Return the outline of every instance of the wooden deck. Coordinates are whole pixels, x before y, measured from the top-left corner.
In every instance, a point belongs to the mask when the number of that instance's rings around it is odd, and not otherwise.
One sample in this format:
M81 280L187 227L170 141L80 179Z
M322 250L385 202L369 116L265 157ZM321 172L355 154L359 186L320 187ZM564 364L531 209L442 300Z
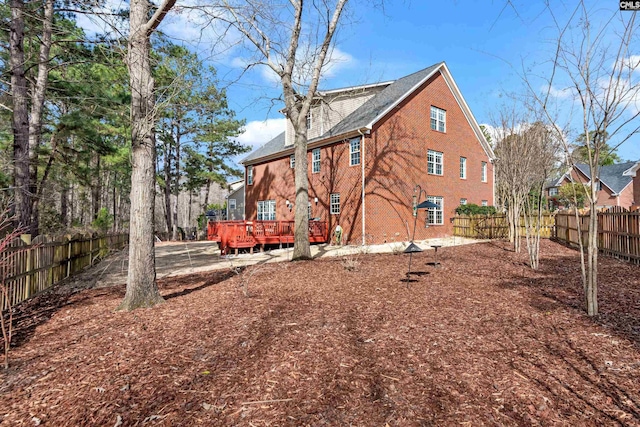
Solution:
M226 254L233 250L237 253L239 248L247 248L252 251L255 246L259 246L288 243L294 243L294 221L248 221L238 220L236 221L212 221L208 222L207 238L220 244L221 254ZM309 221L309 239L311 243L324 243L328 241L328 221Z

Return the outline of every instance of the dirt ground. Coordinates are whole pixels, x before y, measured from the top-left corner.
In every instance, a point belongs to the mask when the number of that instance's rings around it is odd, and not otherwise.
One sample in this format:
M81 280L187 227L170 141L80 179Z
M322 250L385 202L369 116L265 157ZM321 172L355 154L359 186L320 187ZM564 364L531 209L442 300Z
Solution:
M155 308L126 313L113 311L125 293L122 285L95 289L63 288L37 297L18 307L16 336L9 371L0 371L0 425L98 426L163 425L319 426L506 425L640 425L640 267L601 257L600 274L600 316L592 320L583 313L577 251L543 240L541 270L532 272L526 265L526 254L514 254L501 242L444 248L439 253L441 268L432 265L433 251L413 255L412 282L402 282L409 259L407 255L363 254L304 262L263 264L248 267L239 274L227 270L163 279L158 282L167 303ZM245 297L241 289L246 285L251 295Z

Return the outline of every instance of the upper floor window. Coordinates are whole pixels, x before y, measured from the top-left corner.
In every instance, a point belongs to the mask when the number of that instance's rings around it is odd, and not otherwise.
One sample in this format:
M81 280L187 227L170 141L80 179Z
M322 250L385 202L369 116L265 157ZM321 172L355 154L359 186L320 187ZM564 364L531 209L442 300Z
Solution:
M252 185L253 183L253 166L248 166L247 169L247 185Z
M428 150L428 174L443 175L443 153L434 151L432 150Z
M289 159L290 161L290 167L291 169L295 168L295 156L296 155L292 154Z
M431 125L431 129L436 130L441 132L445 132L446 126L446 111L437 107L431 106L430 119Z
M311 109L306 116L306 129L308 130L312 129L312 116Z
M330 195L330 214L340 214L340 194L338 193L334 193Z
M236 199L229 199L229 209L234 210L236 209Z
M466 160L468 160L464 157L460 157L460 178L462 179L466 179Z
M312 173L319 173L321 169L321 153L320 148L317 148L312 150Z
M481 181L483 182L487 182L487 164L486 162L482 162Z
M554 196L558 195L558 187L550 187L548 190L549 197L550 196Z
M427 196L427 200L438 205L438 208L427 208L427 225L444 225L443 216L443 197L439 196Z
M351 166L360 164L360 140L359 138L355 138L350 141L350 164Z

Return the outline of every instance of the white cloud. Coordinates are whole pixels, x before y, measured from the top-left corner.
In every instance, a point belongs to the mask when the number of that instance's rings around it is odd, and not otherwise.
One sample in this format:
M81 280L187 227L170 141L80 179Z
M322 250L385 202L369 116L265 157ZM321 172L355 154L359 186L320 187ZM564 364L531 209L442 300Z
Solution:
M559 100L572 98L572 92L570 88L564 88L560 89L553 86L549 86L551 87L544 87L543 90L544 92L549 91L549 95Z
M252 150L257 148L268 142L286 129L286 118L278 118L276 119L268 119L264 121L252 121L247 123L244 128L244 132L236 139L242 143L251 146Z

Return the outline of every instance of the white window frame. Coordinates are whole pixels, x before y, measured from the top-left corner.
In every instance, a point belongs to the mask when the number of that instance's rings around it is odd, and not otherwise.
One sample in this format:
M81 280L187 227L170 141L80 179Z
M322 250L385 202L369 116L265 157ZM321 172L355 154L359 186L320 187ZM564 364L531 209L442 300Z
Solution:
M236 199L228 199L229 205L229 209L235 210L237 208Z
M361 157L360 158L361 148L361 142L360 138L353 138L350 142L350 166L353 166L360 165Z
M291 154L289 157L290 164L290 168L293 169L295 168L295 154Z
M549 197L556 196L557 196L559 192L558 187L550 187L548 190Z
M248 166L247 169L247 185L253 185L253 166Z
M427 216L426 225L444 225L444 214L443 216L444 208L444 200L442 196L427 196L427 200L440 206L437 208L427 208Z
M330 214L335 215L341 214L340 213L340 193L333 193L331 194L330 195Z
M488 201L486 200L482 200L481 202L481 206L485 207L488 206Z
M461 198L460 201L460 205L467 205L467 199L465 198Z
M319 173L321 170L321 148L317 148L312 150L312 173Z
M311 130L312 128L312 113L311 108L306 116L306 128L307 130Z
M257 220L260 221L272 220L276 220L276 200L263 200L258 202L257 213Z
M466 157L460 157L460 178L462 179L466 179L467 177L467 172L466 161L467 161Z
M428 150L427 157L427 170L428 174L443 176L443 153L432 150Z
M431 106L430 115L430 125L432 130L434 130L445 133L446 131L446 110L433 106Z
M482 162L481 181L481 182L486 183L487 181L487 162Z

